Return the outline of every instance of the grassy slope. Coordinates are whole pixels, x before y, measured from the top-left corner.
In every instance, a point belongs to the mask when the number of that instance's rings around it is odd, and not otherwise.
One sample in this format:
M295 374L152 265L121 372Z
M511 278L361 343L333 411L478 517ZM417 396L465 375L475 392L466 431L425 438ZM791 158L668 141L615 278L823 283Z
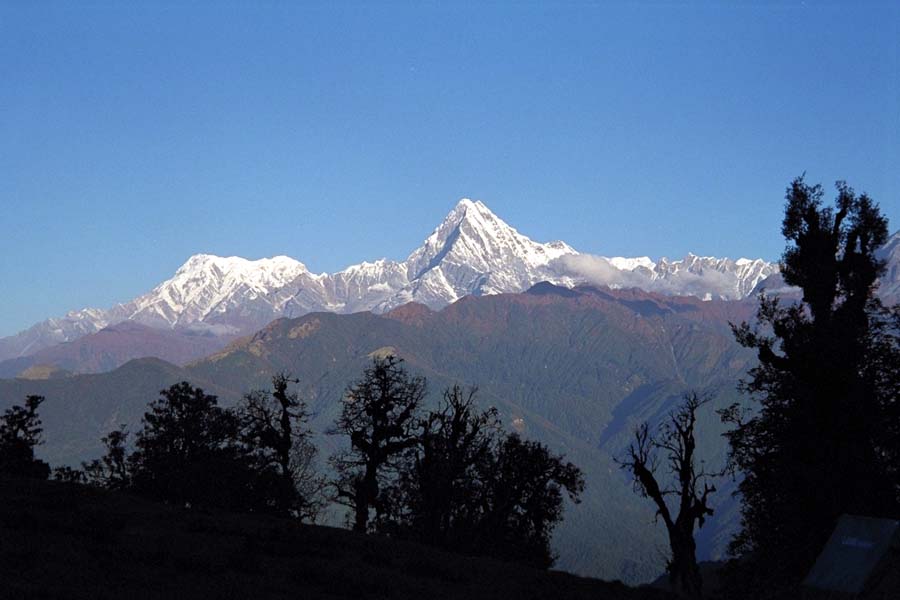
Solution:
M544 572L492 560L463 557L407 542L357 535L345 530L296 524L285 520L256 516L181 510L129 496L54 482L0 481L0 577L4 598L132 598L489 598L542 599L546 598L635 599L663 599L669 596L656 590L627 588L620 583L610 583L557 572Z

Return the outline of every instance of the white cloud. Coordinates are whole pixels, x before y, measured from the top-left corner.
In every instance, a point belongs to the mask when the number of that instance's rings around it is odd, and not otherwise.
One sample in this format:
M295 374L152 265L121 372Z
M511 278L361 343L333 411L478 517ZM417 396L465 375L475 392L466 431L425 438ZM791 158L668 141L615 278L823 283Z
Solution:
M697 268L691 272L683 261L670 262L668 269L657 265L655 269L642 266L629 270L617 268L609 259L600 256L585 254L560 257L553 265L563 274L596 285L602 285L614 288L639 288L647 291L670 295L688 295L703 298L733 298L740 297L738 290L740 281L737 273L732 270L719 271L713 268ZM679 268L671 268L675 265Z

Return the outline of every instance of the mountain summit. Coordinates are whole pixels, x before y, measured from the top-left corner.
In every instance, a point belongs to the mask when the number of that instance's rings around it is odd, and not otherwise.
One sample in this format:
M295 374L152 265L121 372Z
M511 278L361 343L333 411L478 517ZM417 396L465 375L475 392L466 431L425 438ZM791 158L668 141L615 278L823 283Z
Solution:
M252 332L280 316L296 317L314 311L345 313L372 310L380 312L413 301L438 309L464 296L523 291L537 282L547 278L559 283L571 283L570 278L560 278L550 266L553 259L578 253L562 242L543 244L528 239L491 212L482 202L462 198L429 237L402 262L383 259L354 265L334 274L313 274L303 263L286 256L255 260L200 254L191 257L169 278L144 295L108 309L84 309L36 324L23 332L0 340L0 360L30 355L57 344L72 341L123 321L132 321L157 328L177 328L230 336Z
M680 260L640 258L609 258L579 253L564 242L536 243L499 218L483 202L462 198L426 239L403 262L386 259L360 263L333 274L312 272L301 262L286 256L255 260L200 254L190 257L171 277L140 297L108 309L82 309L37 324L16 335L0 339L0 360L29 356L51 346L77 339L126 320L157 328L181 329L192 334L231 338L255 331L279 316L296 317L315 311L342 313L365 311L383 312L409 302L418 302L436 310L465 296L523 292L541 280L568 287L581 283L606 285L613 288L636 288L673 295L690 295L705 299L735 300L745 298L770 279L777 281L778 265L761 260L702 257L691 254ZM898 234L894 235L882 254L889 264L887 288L898 290Z
M504 271L513 266L529 269L545 268L552 260L566 254L578 254L575 250L560 241L544 244L535 242L520 233L493 213L482 202L462 199L420 247L409 256L406 262L410 279L414 280L422 278L435 268L446 264L466 265L476 271L487 273ZM500 293L509 287L500 283L498 289L486 293Z
M409 255L404 265L410 283L376 308L383 310L413 301L435 307L447 304L467 295L483 295L523 291L535 283L544 279L555 279L555 274L547 268L553 260L567 254L578 254L564 242L538 243L521 234L494 214L481 202L463 198L419 248Z
M309 272L303 263L286 256L251 261L240 257L222 257L200 253L192 257L176 271L175 275L146 294L116 309L127 319L158 327L172 327L199 322L215 323L218 316L237 312L245 315L280 311L287 300L276 293Z

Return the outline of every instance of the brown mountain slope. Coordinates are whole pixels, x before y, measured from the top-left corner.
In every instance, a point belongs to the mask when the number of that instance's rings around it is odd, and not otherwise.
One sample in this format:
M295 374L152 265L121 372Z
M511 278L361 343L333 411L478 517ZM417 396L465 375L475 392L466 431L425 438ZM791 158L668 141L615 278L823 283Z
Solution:
M301 379L299 390L316 415L312 425L324 457L344 441L323 434L338 413L343 391L378 352L394 351L404 358L411 371L427 376L433 401L444 387L456 383L479 385L481 403L497 405L505 424L562 452L585 471L588 486L581 505L568 507L565 519L554 538L560 569L629 581L650 581L662 571L665 540L661 528L654 526L652 508L635 495L613 460L628 442L631 430L639 420L660 418L689 388L715 395L714 406L700 417L700 453L711 463L723 458L722 426L712 409L738 400L735 384L754 358L734 343L727 321L739 321L753 313L753 304L714 302L662 297L637 291L570 290L544 285L525 293L464 299L436 313L419 306L406 306L386 315L317 313L294 319L282 319L210 357L180 368L157 361L135 361L107 374L42 381L0 380L0 407L19 401L28 393L42 393L49 398L44 406L46 443L40 452L54 463L71 462L99 455L99 437L121 422L135 429L145 408L161 388L184 378L220 396L226 405L237 400L243 392L268 385L272 374L286 370ZM734 519L727 488L718 495L723 518L711 520L700 536L701 557L718 557Z
M76 373L99 373L112 370L135 358L154 357L175 364L182 364L208 355L219 350L232 340L234 336L224 337L203 332L178 329L157 329L128 320L80 338L74 341L52 346L29 356L0 362L0 377L11 377L22 376L27 369L36 366L50 366Z

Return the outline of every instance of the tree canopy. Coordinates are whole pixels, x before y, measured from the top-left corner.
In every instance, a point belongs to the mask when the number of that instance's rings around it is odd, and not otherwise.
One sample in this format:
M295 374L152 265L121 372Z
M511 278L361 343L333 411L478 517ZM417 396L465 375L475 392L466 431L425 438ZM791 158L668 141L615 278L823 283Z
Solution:
M41 396L31 395L26 397L24 406L16 405L6 410L0 419L0 475L45 479L50 475L50 468L47 463L35 457L34 448L41 443L42 424L37 410L45 399Z
M732 552L768 565L754 570L769 577L796 577L806 572L842 513L898 517L900 447L898 403L900 387L900 318L896 309L885 309L873 293L884 267L874 253L887 239L887 222L875 202L864 194L858 195L843 182L838 182L834 207L824 205L822 186L807 184L801 176L788 186L782 231L788 243L781 262L785 282L800 289L803 301L793 303L762 295L755 324L733 326L738 343L757 352L759 363L741 383L741 389L757 402L749 411L735 405L723 412L723 419L734 427L728 434L731 465L741 473L742 527L731 546Z
M234 413L218 406L217 398L183 381L162 391L161 398L151 404L142 421L143 426L136 436L134 453L129 458L131 477L135 491L159 499L182 505L218 506L235 509L248 509L253 506L251 465L239 443L240 421Z
M457 385L446 390L438 407L419 420L417 443L401 466L399 480L390 488L397 508L388 529L432 545L437 545L468 554L493 556L547 569L556 561L551 548L552 529L562 520L565 498L577 503L585 486L580 470L541 443L522 439L517 433L504 433L496 409L480 409L476 402L476 388L464 391Z
M264 491L271 512L314 520L323 506L324 478L317 472L315 462L318 451L311 441L311 433L307 426L310 416L307 406L297 393L288 391L288 384L297 382L283 372L272 377L272 391L256 390L245 395L236 411L241 425L240 437L255 474L256 486L268 488Z
M418 410L426 395L426 383L424 378L410 375L403 366L402 359L390 355L374 358L371 366L366 368L361 378L349 386L343 399L342 410L331 433L349 436L350 448L334 455L331 460L338 474L335 484L337 500L353 508L353 530L365 532L369 528L372 509L376 521L389 516L393 510L392 500L389 494L389 478L396 473L403 456L418 443L414 430Z

